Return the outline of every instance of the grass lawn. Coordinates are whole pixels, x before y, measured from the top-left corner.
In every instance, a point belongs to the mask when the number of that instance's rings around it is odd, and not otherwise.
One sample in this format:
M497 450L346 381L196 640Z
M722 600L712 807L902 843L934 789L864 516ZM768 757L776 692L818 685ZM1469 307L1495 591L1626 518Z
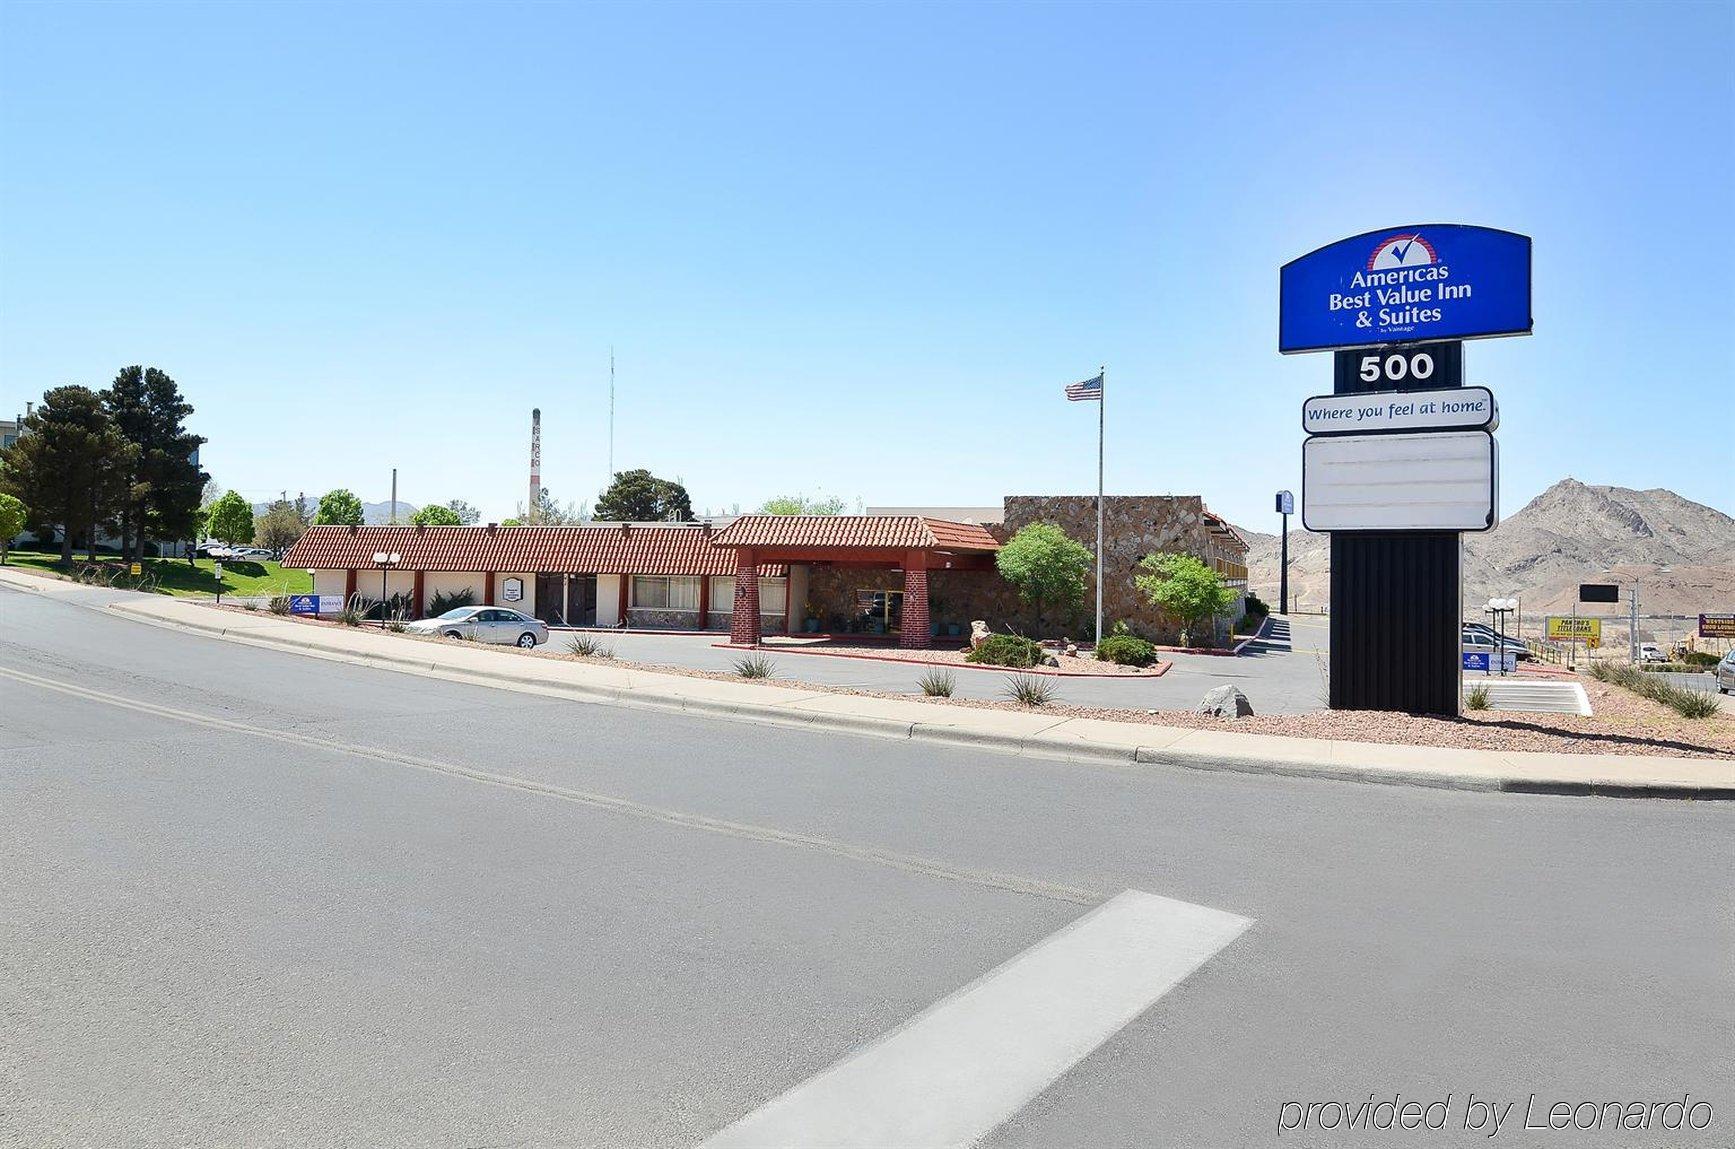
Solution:
M192 566L184 559L146 559L143 563L144 574L136 579L126 573L128 566L113 556L101 556L95 565L76 555L70 568L61 566L58 554L14 550L8 553L7 564L76 578L89 566L101 568L101 583L185 597L213 596L218 590L211 559L198 558ZM306 570L284 569L277 562L225 561L222 590L225 595L264 596L312 592L312 578Z

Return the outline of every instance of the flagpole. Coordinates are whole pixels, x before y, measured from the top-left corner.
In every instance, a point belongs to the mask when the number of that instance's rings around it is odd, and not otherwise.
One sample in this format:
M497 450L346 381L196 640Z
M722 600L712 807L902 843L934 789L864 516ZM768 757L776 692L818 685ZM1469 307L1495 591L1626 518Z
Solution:
M1106 417L1106 365L1101 370L1101 392L1099 396L1099 449L1096 558L1096 593L1095 630L1096 643L1099 647L1103 638L1103 551L1104 529L1104 448Z

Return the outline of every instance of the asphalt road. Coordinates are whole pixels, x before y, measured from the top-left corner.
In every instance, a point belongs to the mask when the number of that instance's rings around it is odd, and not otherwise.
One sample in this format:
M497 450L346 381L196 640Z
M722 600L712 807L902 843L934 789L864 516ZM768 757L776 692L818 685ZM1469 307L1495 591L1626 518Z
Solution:
M0 589L0 1140L7 1145L695 1145L941 1002L927 1020L954 1040L992 1022L1041 1043L1074 1012L1090 1014L1100 951L1049 968L1046 997L997 973L992 1017L960 1018L958 991L1010 959L1084 937L1092 907L1130 889L1252 920L1186 978L1066 1057L1061 1075L979 1136L985 1146L1473 1145L1489 1137L1461 1127L1468 1096L1515 1103L1495 1144L1728 1145L1735 1141L1735 811L1729 805L1486 794L1036 761L982 752L588 705L360 668L151 628L65 597ZM1517 1129L1528 1096L1552 1102L1706 1100L1713 1117L1703 1130L1590 1135ZM1451 1098L1440 1131L1277 1131L1285 1103ZM976 1084L931 1081L923 1104L965 1113L983 1089L1029 1069L1021 1045L983 1051ZM909 1052L895 1035L880 1061Z

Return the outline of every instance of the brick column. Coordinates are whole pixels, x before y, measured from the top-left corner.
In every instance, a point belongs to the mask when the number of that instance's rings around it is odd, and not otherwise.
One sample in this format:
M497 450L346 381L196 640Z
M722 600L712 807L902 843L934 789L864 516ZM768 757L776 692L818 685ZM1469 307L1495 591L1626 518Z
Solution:
M924 649L931 646L928 576L925 556L920 550L907 553L904 562L904 596L900 640L900 647Z
M761 641L756 556L752 548L738 548L731 623L731 642L738 645L757 645Z

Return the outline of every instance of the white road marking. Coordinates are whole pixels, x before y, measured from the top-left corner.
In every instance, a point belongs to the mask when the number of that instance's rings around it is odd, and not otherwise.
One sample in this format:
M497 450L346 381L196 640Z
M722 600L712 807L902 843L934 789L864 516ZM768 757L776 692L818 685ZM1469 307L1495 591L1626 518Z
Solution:
M990 1132L1243 932L1252 922L1242 916L1130 889L819 1074L803 1082L705 1141L700 1149L821 1149L966 1146Z

